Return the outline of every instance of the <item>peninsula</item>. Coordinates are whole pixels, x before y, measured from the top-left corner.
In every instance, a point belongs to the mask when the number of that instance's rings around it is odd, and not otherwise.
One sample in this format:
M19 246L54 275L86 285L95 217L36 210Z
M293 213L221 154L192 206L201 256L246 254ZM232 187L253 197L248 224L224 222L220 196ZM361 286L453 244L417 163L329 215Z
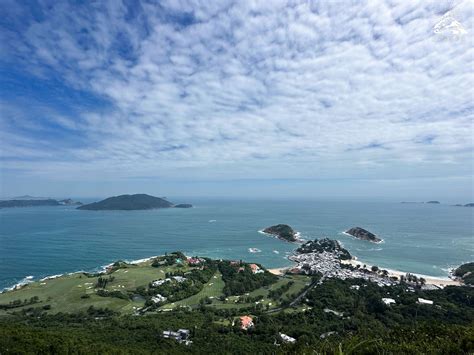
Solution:
M81 210L92 210L96 211L101 210L146 210L177 207L178 208L187 208L192 207L192 205L186 204L176 205L164 199L144 194L135 194L131 195L121 195L107 198L101 201L88 204L78 207Z
M383 241L374 234L360 227L353 227L344 233L352 236L358 239L364 240L376 243L379 243Z
M263 230L263 233L269 234L277 237L280 239L291 242L295 242L298 241L297 234L289 225L283 224L279 224L272 226L268 227Z
M39 199L35 198L29 199L17 198L19 199L4 200L0 202L0 208L26 207L49 206L53 206L76 205L82 205L82 203L74 201L71 199L60 200L60 201L53 199L49 198Z

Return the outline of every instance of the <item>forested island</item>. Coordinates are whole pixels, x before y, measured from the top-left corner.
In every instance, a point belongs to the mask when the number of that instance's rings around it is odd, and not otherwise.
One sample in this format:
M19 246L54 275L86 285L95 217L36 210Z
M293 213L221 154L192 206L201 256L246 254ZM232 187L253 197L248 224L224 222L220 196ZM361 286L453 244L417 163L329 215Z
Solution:
M156 197L145 194L134 194L132 195L121 195L107 198L101 201L88 204L78 207L81 210L90 210L94 211L105 210L147 210L165 208L170 208L174 207L179 208L189 208L193 206L189 204L180 204L176 205L163 198Z
M376 243L379 243L383 241L374 234L360 227L354 227L344 232L358 239L364 240Z
M80 202L74 201L71 199L58 200L49 198L45 199L39 199L33 198L31 199L20 199L4 200L0 201L0 208L26 207L50 206L61 206L65 205L70 206L79 206L83 204Z
M289 225L283 224L277 224L279 225L275 225L265 228L263 231L264 233L272 235L277 237L280 239L291 242L295 242L299 239L297 239L297 234Z
M448 286L443 289L430 290L404 279L381 287L377 282L359 277L335 277L321 267L327 265L329 255L335 255L335 263L351 256L335 241L323 239L306 243L298 249L298 254L305 258L299 273L292 269L283 276L272 275L261 265L240 260L215 260L176 252L135 262L117 261L98 273L81 272L43 279L8 292L0 293L0 353L90 353L92 348L97 353L143 354L154 353L225 353L232 354L255 353L262 354L317 353L328 354L429 353L460 354L473 352L474 288L465 286ZM303 264L318 257L322 266L308 269Z

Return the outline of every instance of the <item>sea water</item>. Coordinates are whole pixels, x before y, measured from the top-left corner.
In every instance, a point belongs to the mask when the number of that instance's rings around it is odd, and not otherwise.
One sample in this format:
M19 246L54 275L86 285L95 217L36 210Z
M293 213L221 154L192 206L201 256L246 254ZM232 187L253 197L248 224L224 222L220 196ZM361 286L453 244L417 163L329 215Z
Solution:
M280 223L289 224L306 239L328 237L337 239L358 259L371 265L432 276L447 277L449 269L462 263L474 260L473 208L443 205L390 203L386 202L360 202L289 200L235 200L186 198L172 201L193 203L193 209L164 209L144 211L83 211L68 206L0 209L0 289L22 281L28 276L38 279L50 275L81 270L91 271L100 266L119 260L132 260L179 250L187 254L258 262L269 268L292 265L286 257L298 246L258 232L265 227ZM343 232L353 226L360 226L376 234L384 240L380 245L346 236Z

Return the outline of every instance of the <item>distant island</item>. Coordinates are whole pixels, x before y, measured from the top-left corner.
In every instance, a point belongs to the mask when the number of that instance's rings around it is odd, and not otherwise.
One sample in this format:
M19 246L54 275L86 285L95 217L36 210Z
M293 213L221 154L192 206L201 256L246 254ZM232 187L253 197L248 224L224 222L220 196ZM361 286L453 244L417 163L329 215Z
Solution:
M58 201L60 205L75 206L80 206L84 204L78 201L75 201L69 198L69 199L60 200Z
M379 243L383 241L374 234L360 227L353 227L345 232L345 233L354 237L358 239L364 240L376 243Z
M434 201L428 201L425 203L430 204L440 204L440 202L438 201L432 200Z
M177 208L191 208L194 206L191 204L178 204L173 207Z
M75 205L82 205L82 203L74 201L71 199L66 199L58 201L58 200L48 198L38 199L39 198L24 199L24 197L31 197L29 196L25 196L17 199L6 200L0 201L0 208L28 207L47 206Z
M291 242L295 242L298 241L297 234L289 225L283 224L279 224L272 226L268 227L263 230L263 233L269 234L277 237L280 239Z
M176 205L164 199L145 194L134 194L132 195L123 195L110 197L101 201L88 204L78 207L79 210L91 210L95 211L102 210L147 210L165 208L189 208L193 206L189 204L182 204Z
M461 207L474 207L474 203L468 203L466 204L456 204L452 206Z

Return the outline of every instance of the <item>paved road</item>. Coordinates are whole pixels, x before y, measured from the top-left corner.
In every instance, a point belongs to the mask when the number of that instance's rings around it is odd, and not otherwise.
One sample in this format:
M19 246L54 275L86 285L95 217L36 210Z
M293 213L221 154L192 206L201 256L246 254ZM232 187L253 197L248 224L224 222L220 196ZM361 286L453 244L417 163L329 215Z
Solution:
M265 313L275 313L287 308L295 305L312 289L317 285L319 281L324 281L324 277L319 280L317 280L313 281L310 285L291 302L290 303L288 306L284 307L280 307L269 310Z

